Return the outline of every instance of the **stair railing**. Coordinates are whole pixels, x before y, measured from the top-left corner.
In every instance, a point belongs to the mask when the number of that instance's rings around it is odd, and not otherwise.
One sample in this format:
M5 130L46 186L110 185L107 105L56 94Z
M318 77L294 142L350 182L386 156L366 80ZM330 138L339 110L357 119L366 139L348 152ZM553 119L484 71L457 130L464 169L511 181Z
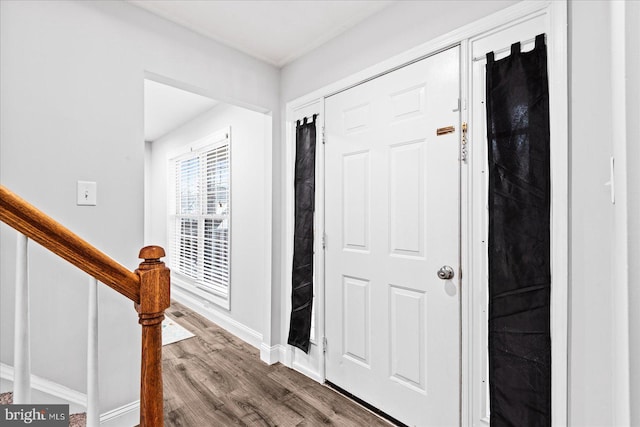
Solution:
M0 220L18 231L16 262L16 326L14 362L14 403L30 403L30 376L28 249L28 241L33 240L88 274L94 279L90 283L87 408L87 426L99 424L97 373L97 281L102 282L134 302L142 329L141 383L140 400L140 427L163 427L162 340L162 322L164 314L170 303L170 271L160 259L165 256L164 250L157 246L148 246L141 249L139 257L145 259L133 273L0 184Z

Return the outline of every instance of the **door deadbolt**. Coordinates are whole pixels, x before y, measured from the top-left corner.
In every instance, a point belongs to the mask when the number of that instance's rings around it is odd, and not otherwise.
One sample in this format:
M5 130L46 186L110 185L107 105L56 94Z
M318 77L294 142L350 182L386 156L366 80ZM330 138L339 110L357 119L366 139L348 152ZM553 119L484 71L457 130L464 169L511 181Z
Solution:
M447 265L445 265L438 270L437 274L440 279L444 280L448 280L453 278L454 276L454 272L453 268Z

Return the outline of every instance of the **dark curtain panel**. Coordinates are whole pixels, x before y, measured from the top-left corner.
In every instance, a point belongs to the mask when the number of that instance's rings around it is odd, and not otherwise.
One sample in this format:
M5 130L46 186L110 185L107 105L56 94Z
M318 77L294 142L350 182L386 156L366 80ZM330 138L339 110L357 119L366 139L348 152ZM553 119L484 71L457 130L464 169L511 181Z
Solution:
M313 115L313 120L309 124L306 117L302 124L298 120L296 130L296 153L294 186L295 190L295 220L293 266L292 275L292 307L288 343L308 353L310 341L312 310L313 286L314 224L315 187L316 119L317 115Z
M489 181L488 189L489 211L489 371L491 426L551 426L551 352L550 329L550 199L549 110L546 49L544 35L536 36L535 49L529 52L520 52L520 43L512 44L510 57L495 61L493 53L487 54L486 104L487 114Z

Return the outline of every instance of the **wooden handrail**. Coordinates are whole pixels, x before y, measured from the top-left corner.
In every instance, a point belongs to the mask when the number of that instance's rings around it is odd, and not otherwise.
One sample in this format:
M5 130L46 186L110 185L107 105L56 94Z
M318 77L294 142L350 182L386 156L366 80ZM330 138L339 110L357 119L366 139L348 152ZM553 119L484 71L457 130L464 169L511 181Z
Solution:
M97 279L138 304L140 303L140 279L138 275L124 267L48 216L0 184L0 220Z

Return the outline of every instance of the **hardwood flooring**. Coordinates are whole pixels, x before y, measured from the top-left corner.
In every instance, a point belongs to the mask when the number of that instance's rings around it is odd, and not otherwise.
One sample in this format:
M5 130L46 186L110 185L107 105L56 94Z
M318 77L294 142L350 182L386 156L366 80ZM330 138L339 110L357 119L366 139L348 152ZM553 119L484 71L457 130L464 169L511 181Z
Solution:
M231 426L314 426L323 425L346 426L389 426L390 424L342 395L278 363L270 366L260 360L258 350L187 308L174 302L166 312L178 322L197 336L163 347L164 408L165 426L198 427Z

